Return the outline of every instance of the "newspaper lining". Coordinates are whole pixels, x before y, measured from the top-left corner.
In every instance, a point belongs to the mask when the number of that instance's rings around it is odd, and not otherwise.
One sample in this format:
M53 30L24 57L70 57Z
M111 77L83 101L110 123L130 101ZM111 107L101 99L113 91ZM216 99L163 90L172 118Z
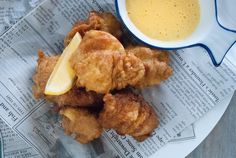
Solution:
M32 157L37 158L41 157L35 149L29 145L20 137L7 125L0 119L0 133L1 137L0 142L1 150L0 148L1 157L3 158L22 157ZM27 13L39 4L41 0L31 0L27 1L21 0L2 0L3 1L0 1L1 5L0 10L0 35L2 34L18 21Z
M2 134L1 140L2 150L1 148L2 153L2 157L6 158L17 157L30 157L39 158L40 156L37 151L36 151L23 140L14 132L2 121L0 121L1 136Z
M85 1L75 0L48 0L43 3L35 10L25 17L2 36L0 38L0 58L1 62L0 75L0 117L22 138L31 145L44 157L74 157L79 150L82 157L148 157L152 155L184 129L201 117L222 100L226 96L233 93L235 89L234 85L236 82L236 67L232 61L236 59L236 56L227 57L221 67L215 68L210 62L205 50L201 48L191 48L171 53L171 63L174 70L174 75L160 86L148 88L143 91L144 96L154 107L161 119L161 125L153 134L151 138L142 143L138 143L128 136L119 136L112 130L106 130L103 135L102 138L88 145L81 145L77 143L70 138L63 135L57 121L57 116L51 113L50 108L45 101L38 101L34 100L31 92L32 80L31 78L34 73L37 58L36 53L37 49L42 49L49 54L61 52L63 48L63 38L75 21L85 18L90 10L107 11L114 12L114 6L113 1L101 1L89 0ZM99 149L96 144L102 144Z

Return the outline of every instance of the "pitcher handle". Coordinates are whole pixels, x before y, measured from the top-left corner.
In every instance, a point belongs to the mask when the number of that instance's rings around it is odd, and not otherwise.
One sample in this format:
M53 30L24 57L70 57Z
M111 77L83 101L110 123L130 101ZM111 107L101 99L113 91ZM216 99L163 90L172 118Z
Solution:
M215 27L211 29L211 30L207 36L202 41L201 40L199 45L207 50L209 55L210 56L213 63L216 67L220 65L222 62L225 56L230 49L236 42L236 32L231 31L221 27L222 26L216 25L215 26Z

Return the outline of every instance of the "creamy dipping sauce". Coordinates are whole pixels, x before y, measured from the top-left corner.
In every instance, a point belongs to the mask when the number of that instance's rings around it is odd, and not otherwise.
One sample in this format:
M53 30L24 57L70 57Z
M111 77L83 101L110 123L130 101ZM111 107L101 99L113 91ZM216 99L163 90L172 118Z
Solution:
M197 26L200 20L200 8L198 0L126 0L126 6L128 14L131 20L138 29L143 33L149 37L155 39L163 41L174 41L184 39L193 33Z

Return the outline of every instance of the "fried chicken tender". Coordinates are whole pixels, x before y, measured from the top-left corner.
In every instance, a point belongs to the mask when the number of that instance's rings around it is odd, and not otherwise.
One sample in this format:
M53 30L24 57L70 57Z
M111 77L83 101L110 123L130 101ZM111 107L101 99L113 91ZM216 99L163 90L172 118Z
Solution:
M136 140L141 141L142 141L148 137L152 132L159 125L159 121L158 118L153 109L141 96L138 96L130 92L123 92L114 95L110 94L106 94L103 99L105 103L103 111L99 114L99 121L103 128L109 129L113 128L119 134L123 135L127 134L133 136Z
M107 93L111 90L116 89L120 89L124 88L129 85L135 85L143 78L145 69L143 64L141 60L132 54L127 54L123 46L115 37L108 33L103 31L91 30L86 33L82 40L78 49L74 54L71 59L71 64L77 76L77 80L76 85L79 87L85 87L87 91L91 90L100 93Z
M122 33L121 26L117 19L116 20L115 16L110 13L100 13L93 11L89 13L89 16L87 20L85 21L80 21L76 23L66 37L64 41L65 46L67 46L76 33L78 32L82 35L80 36L84 36L87 31L92 30L100 30L108 32L115 36L115 37L119 39L121 37Z
M102 103L102 95L97 94L94 92L87 92L84 90L74 87L68 92L62 95L56 96L45 96L44 93L45 88L48 80L59 58L59 56L56 56L46 57L42 51L39 51L38 56L39 56L38 61L38 66L36 69L36 73L33 78L34 83L33 88L33 93L36 99L44 98L44 97L48 100L55 103L60 107L62 107L66 105L77 107L78 106L96 106L101 103Z
M149 86L156 85L160 84L160 82L167 79L171 76L173 72L172 68L168 65L169 61L169 56L167 51L160 50L147 48L147 47L140 46L136 46L134 47L130 47L126 49L127 52L133 54L140 59L141 59L145 67L145 74L143 78L134 86L140 88L141 88Z
M98 123L96 115L88 111L87 109L83 108L62 108L64 109L60 110L60 114L63 116L62 119L62 126L64 130L64 132L68 135L75 134L75 139L79 142L83 144L89 143L91 141L101 136L102 132L102 128L100 124Z

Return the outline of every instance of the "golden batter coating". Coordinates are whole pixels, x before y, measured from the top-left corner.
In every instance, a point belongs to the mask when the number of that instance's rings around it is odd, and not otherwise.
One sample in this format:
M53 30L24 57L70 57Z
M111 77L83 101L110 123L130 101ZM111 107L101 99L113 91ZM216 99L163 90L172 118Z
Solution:
M121 37L122 33L121 26L120 24L113 14L109 13L101 13L93 11L89 13L89 16L87 20L83 21L79 21L73 26L71 30L68 34L64 40L65 47L66 46L67 46L76 33L78 32L82 35L80 36L84 36L87 31L94 30L99 30L111 33L114 36L119 39Z
M86 109L84 108L64 108L60 110L60 114L62 115L62 126L64 130L64 131L67 135L71 135L74 134L77 141L83 144L89 143L91 141L101 136L102 132L102 128L98 122L97 120L97 116Z
M106 32L102 31L90 30L92 31L87 32L83 38L77 51L71 58L71 63L72 67L76 73L77 77L76 85L79 87L85 87L87 91L91 90L100 93L107 93L111 90L116 89L120 89L124 88L129 85L136 85L138 81L143 78L144 74L144 66L141 60L132 54L127 54L124 49L122 45L115 37L110 34Z
M110 94L106 94L103 99L105 103L103 111L99 114L99 121L101 124L103 128L116 130L117 133L123 135L127 134L132 136L139 141L142 141L149 136L154 129L158 126L159 122L158 118L153 109L142 97L134 94L130 92L121 92L123 93L118 93L114 95Z
M168 65L169 61L169 55L167 51L160 50L156 49L151 49L146 47L140 46L132 46L134 47L129 47L125 50L129 53L132 53L142 61L145 67L145 74L143 78L134 86L137 87L142 88L144 87L156 85L159 85L161 81L168 79L173 73L173 72L172 68Z
M33 88L33 92L36 99L45 98L50 101L57 104L60 107L66 106L71 106L75 107L80 106L97 106L102 103L102 95L98 94L94 92L87 92L83 89L80 89L76 87L74 87L68 92L62 95L54 96L44 95L44 91L48 80L59 58L59 56L53 56L49 57L45 56L43 52L39 50L38 57L39 55L38 61L38 65L36 69L36 73L33 77L34 83Z

